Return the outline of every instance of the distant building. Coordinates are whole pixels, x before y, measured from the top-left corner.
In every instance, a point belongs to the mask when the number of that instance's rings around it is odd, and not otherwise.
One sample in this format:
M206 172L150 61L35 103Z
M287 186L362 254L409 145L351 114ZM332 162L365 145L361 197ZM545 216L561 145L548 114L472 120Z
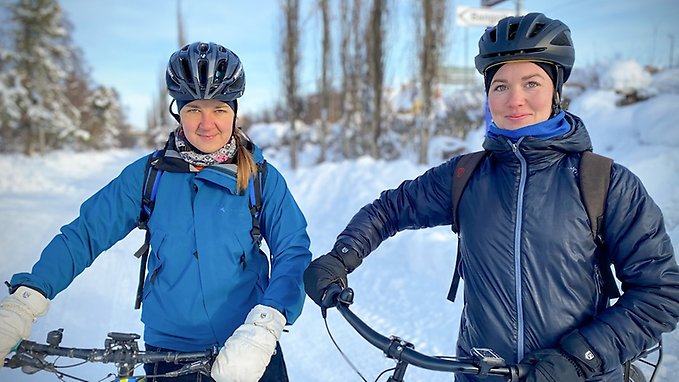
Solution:
M474 86L478 85L478 82L481 77L474 67L448 66L442 66L440 74L440 84L453 85Z

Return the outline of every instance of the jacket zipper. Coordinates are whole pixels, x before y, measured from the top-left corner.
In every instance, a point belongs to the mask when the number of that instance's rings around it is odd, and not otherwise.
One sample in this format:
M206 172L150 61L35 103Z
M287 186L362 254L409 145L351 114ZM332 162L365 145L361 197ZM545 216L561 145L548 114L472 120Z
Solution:
M517 362L519 362L524 358L525 326L523 314L521 270L521 247L522 215L524 198L524 194L527 176L527 164L525 158L520 154L519 146L523 138L521 138L515 143L510 143L515 156L519 159L520 165L520 179L519 188L517 196L516 212L517 214L515 227L514 240L515 291L517 315Z
M600 307L599 306L603 292L603 282L599 266L595 264L594 269L594 277L596 290L595 303L595 315L598 315L600 311L599 312Z

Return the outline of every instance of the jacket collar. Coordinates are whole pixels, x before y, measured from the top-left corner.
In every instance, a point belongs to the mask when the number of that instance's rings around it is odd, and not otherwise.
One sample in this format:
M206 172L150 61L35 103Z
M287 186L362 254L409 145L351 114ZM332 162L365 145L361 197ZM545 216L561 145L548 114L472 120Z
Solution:
M183 160L179 154L175 149L173 135L171 135L166 144L163 153L155 165L160 169L164 171L176 173L196 173L196 178L205 180L228 189L235 194L236 190L237 163L235 158L229 163L216 164L211 166L200 169ZM256 163L262 163L264 160L263 154L260 148L250 141L246 141L246 146L253 154Z
M519 161L513 151L517 148L521 154L529 164L540 167L548 165L568 154L584 152L592 150L591 140L583 122L579 117L567 112L565 118L571 127L569 131L563 135L547 139L542 139L530 136L524 137L514 144L508 138L500 136L491 136L487 135L483 144L483 148L488 151L492 152L497 159L504 162L515 163Z

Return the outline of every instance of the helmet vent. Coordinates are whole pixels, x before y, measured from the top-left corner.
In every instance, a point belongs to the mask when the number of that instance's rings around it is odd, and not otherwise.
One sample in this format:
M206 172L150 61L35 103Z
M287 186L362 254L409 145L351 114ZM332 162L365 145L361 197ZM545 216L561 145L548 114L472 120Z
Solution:
M507 39L510 40L514 40L516 36L517 31L519 27L519 24L517 23L513 23L509 25L508 35Z
M530 38L535 36L539 34L542 29L544 29L545 25L544 23L537 23L533 29L532 30L528 37Z
M562 32L557 35L551 42L551 44L559 46L571 46L572 44L571 40L570 40L569 36L567 36L565 32Z
M181 64L182 76L184 78L190 78L192 77L191 70L189 63L186 59L182 57L182 58L179 59L180 66Z
M215 82L220 82L224 79L226 72L226 60L220 60L217 65L215 75Z
M198 76L201 89L205 89L207 86L207 81L208 73L207 75L208 67L208 62L205 60L199 60L197 64L198 68Z

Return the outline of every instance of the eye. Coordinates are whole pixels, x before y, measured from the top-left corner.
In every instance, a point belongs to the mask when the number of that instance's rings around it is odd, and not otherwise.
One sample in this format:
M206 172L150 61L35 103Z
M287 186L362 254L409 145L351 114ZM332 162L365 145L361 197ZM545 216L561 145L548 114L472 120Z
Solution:
M526 87L529 88L535 88L541 86L541 84L539 82L535 81L529 81L526 83Z
M493 87L493 91L498 92L506 91L508 89L507 85L503 84L499 84Z

